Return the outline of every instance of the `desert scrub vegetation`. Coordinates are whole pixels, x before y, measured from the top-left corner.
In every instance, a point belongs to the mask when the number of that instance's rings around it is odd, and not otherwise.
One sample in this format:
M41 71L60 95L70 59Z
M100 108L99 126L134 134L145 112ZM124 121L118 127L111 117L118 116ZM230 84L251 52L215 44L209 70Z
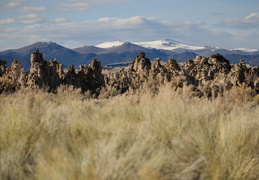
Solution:
M73 180L87 179L92 180L162 180L177 179L190 180L194 179L209 180L225 179L232 180L242 179L249 180L259 179L259 106L258 96L251 98L249 88L241 87L235 87L221 96L211 98L191 96L191 86L185 86L177 90L166 84L156 94L146 89L141 89L137 92L107 98L105 94L99 96L106 98L93 99L90 94L82 94L80 90L75 90L71 88L60 88L56 94L48 93L42 90L33 91L24 89L11 94L0 94L0 179L16 180L20 179L43 180L47 179L60 180L68 179Z

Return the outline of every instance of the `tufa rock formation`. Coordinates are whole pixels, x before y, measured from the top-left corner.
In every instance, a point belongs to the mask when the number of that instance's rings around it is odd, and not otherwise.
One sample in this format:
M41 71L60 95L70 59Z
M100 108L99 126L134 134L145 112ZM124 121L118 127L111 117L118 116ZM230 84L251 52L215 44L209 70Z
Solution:
M3 60L0 59L0 78L4 73L5 75L6 70L6 66L5 66L7 62Z
M7 68L5 66L6 62L0 59L0 93L5 92L12 92L23 87L27 87L33 89L38 89L42 88L50 92L55 92L60 85L71 86L75 88L81 88L82 92L90 90L93 93L98 93L99 89L104 86L104 77L102 73L102 69L100 61L94 59L89 66L81 66L77 74L73 65L69 66L65 72L63 69L63 65L58 63L57 60L44 61L42 53L40 53L38 49L32 53L30 58L31 64L30 71L27 75L24 69L20 69L20 63L15 59L13 62L11 67Z
M114 92L110 94L116 94L117 92L124 93L131 89L134 91L144 86L148 87L156 92L159 90L159 86L163 84L169 83L176 89L181 88L185 85L191 86L193 91L193 95L198 96L205 96L209 97L221 94L225 91L237 86L243 86L251 88L254 94L259 94L259 67L250 67L242 59L239 64L231 65L228 60L219 54L214 54L209 57L205 57L197 56L195 59L179 64L174 59L170 59L165 65L161 65L161 58L155 58L153 65L144 53L139 53L128 68L122 68L116 72L102 73L102 69L101 62L93 58L91 65L81 65L77 71L72 64L64 71L63 66L55 60L44 61L42 54L37 50L31 54L31 66L30 71L27 75L24 69L20 69L20 64L15 58L11 67L5 68L6 61L0 60L0 93L7 92L12 92L23 87L27 87L33 89L38 89L42 88L50 92L55 92L59 86L71 86L84 92L88 91L98 96L102 90L103 92L110 90Z
M217 96L218 94L235 86L239 86L244 85L252 88L255 93L259 94L259 79L258 77L259 67L250 67L249 69L243 60L238 65L230 65L229 61L219 54L214 54L209 57L203 57L199 56L180 65L173 59L169 60L165 65L160 64L161 58L155 58L153 64L151 65L149 60L146 58L144 53L139 53L131 65L128 70L122 69L120 71L113 73L108 73L105 77L105 81L106 85L112 86L121 91L124 92L131 88L132 89L138 89L141 85L146 84L150 87L157 89L161 84L170 83L177 89L183 87L184 84L193 86L194 95L203 96L207 96L209 97L213 95Z
M100 61L93 59L91 64L87 66L86 65L82 65L81 64L80 69L77 74L73 65L70 65L67 70L67 74L66 72L64 78L64 82L63 84L67 85L71 85L75 87L76 88L81 88L83 92L88 91L88 90L94 93L98 93L99 89L105 85L104 81L104 77L102 73L102 69Z
M64 71L63 73L62 65L57 62L56 60L52 61L46 61L43 59L43 55L41 53L40 54L38 48L36 51L31 54L30 62L31 61L30 73L28 74L28 78L27 85L32 88L43 88L43 87L48 89L48 91L52 91L56 89L62 82Z
M3 74L0 80L0 92L6 92L10 91L13 92L18 89L24 86L25 86L26 82L26 74L25 70L20 68L20 64L16 58L12 63L11 67L5 68L5 67L3 64L2 68L5 69L5 73Z

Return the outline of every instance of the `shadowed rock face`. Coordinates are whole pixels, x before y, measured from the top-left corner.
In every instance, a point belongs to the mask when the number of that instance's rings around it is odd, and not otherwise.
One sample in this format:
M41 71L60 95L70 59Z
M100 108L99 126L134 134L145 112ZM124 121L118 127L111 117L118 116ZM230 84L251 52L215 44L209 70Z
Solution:
M208 57L197 56L195 59L179 64L174 59L170 59L164 66L160 62L161 58L155 58L153 65L144 53L139 53L128 68L122 68L119 72L102 74L102 69L101 62L93 58L91 65L82 65L79 70L76 70L73 65L68 66L67 70L64 71L62 65L55 60L45 61L42 54L37 50L31 54L31 66L29 74L26 74L25 70L20 68L20 63L16 60L14 60L11 67L5 68L6 61L0 60L0 93L5 92L14 91L22 87L28 87L33 89L44 88L51 92L55 92L60 85L72 86L75 88L80 88L82 92L89 91L97 95L99 94L101 89L108 87L112 87L122 93L130 89L136 90L144 85L157 90L161 84L169 83L176 88L181 88L184 84L193 86L194 95L203 96L210 96L213 94L217 94L225 90L230 89L234 86L243 86L251 87L255 93L259 93L259 67L249 67L242 59L238 65L230 65L229 61L219 54L215 54Z
M32 53L31 54L31 58L30 59L31 65L35 64L36 63L43 64L44 62L43 56L41 52L40 54L38 49L36 49L36 51Z
M102 73L102 69L100 61L93 59L91 64L87 66L86 65L82 65L80 66L80 70L76 73L73 65L68 67L68 70L66 74L65 72L64 84L72 85L76 87L77 88L81 88L83 92L88 90L94 93L97 93L97 90L105 85L104 82L104 77Z
M0 59L0 78L4 73L5 75L6 70L6 66L5 66L7 62L3 60Z

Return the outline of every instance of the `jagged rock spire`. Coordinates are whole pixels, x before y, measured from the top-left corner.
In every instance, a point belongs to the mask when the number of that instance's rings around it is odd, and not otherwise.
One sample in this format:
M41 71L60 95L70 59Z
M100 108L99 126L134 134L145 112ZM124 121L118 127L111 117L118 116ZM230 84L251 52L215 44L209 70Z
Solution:
M36 63L37 62L41 64L44 62L43 56L41 52L40 54L38 47L35 52L31 53L31 59L30 57L31 65L32 65Z

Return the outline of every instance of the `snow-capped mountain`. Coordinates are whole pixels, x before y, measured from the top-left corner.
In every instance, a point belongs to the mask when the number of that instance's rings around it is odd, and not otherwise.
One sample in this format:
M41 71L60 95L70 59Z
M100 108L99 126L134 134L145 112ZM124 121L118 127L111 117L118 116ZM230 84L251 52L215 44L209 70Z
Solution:
M173 40L167 39L163 40L150 41L140 42L131 42L129 43L133 44L147 48L152 49L156 49L169 50L173 51L178 49L195 50L202 50L206 49L206 47L190 45ZM117 41L106 42L96 45L96 47L103 48L110 48L120 46L125 43L127 43L127 42L119 40Z
M120 46L126 42L119 40L117 41L106 42L96 45L96 47L101 48L111 48L115 47Z
M182 43L177 41L166 39L164 40L151 41L143 42L133 42L133 43L138 45L141 46L148 48L153 48L158 49L169 50L173 51L178 49L195 50L202 50L206 49L205 47L190 45Z
M230 49L230 50L235 51L239 51L248 52L252 52L250 53L254 52L258 52L259 50L258 49L254 49L240 48L236 48L234 49Z
M120 46L124 44L125 43L129 43L137 45L143 47L151 49L167 50L176 52L195 51L201 52L206 51L211 51L224 50L222 49L229 51L239 51L251 53L255 52L259 52L258 51L257 49L252 49L240 48L230 49L218 47L208 46L201 46L193 45L169 39L166 39L162 40L151 41L137 42L128 42L120 40L116 41L112 41L106 42L96 45L96 47L101 48L112 48Z

